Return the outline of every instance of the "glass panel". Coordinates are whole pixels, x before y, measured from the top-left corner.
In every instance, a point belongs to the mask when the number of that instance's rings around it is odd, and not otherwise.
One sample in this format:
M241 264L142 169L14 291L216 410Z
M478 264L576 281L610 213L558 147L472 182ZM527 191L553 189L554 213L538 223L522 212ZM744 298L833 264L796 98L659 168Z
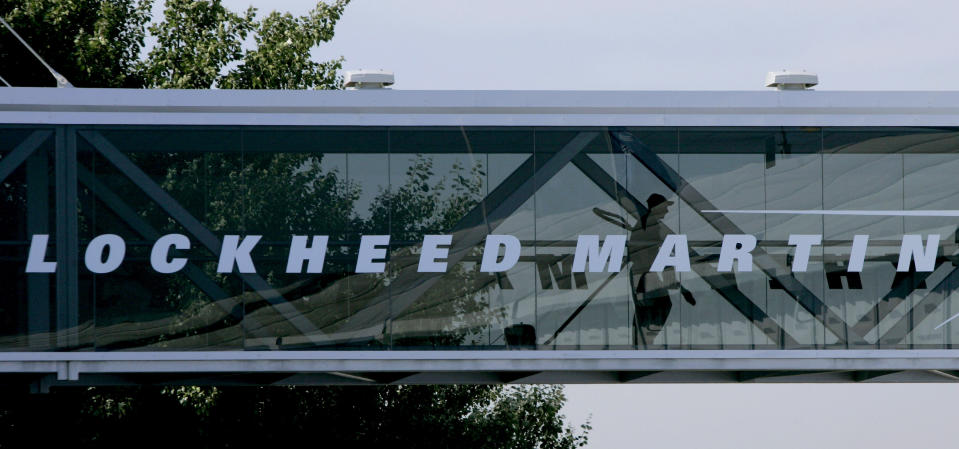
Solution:
M423 129L417 130L393 129L391 133L390 176L391 254L390 275L392 330L393 345L398 348L488 346L502 333L503 307L492 302L499 296L495 291L507 286L508 280L481 273L479 263L483 248L482 241L489 228L488 217L480 203L489 193L488 153L474 154L474 139L479 147L499 147L501 152L524 139L512 143L509 134L503 142L498 142L482 131L467 132L463 129ZM436 260L446 268L441 273L420 272L419 265L428 261L424 258L426 236L449 236L451 244L441 244L447 255ZM513 152L528 151L532 148L512 147Z
M116 157L127 160L137 167L135 171L121 170L84 139L80 139L78 175L81 187L81 258L94 237L105 234L117 234L126 242L126 254L121 265L109 273L95 274L85 267L81 268L81 297L96 303L87 308L96 318L96 347L103 350L233 349L242 348L245 286L237 275L218 273L216 251L223 234L245 235L246 218L260 206L247 195L247 178L255 172L255 163L246 163L243 158L239 129L165 129L101 130L100 134L120 153ZM163 274L154 269L150 260L152 247L159 237L168 234L179 234L189 237L190 249L169 251L168 258L187 258L187 264L175 273ZM163 193L146 194L158 187ZM99 151L116 151L106 146Z
M326 349L332 346L379 346L384 344L382 325L372 333L345 329L359 302L350 287L363 285L363 279L374 281L370 286L382 285L384 279L364 275L350 276L356 253L355 242L362 231L355 208L363 184L350 181L350 156L386 160L386 130L372 129L362 131L334 129L322 130L277 128L243 131L244 161L251 169L245 179L247 187L247 211L244 222L246 233L263 236L253 254L259 277L264 286L246 295L246 347L253 349ZM301 261L292 273L286 271L293 241L292 236L306 237L306 246L321 244L317 237L326 237L327 241L321 272L312 273L309 261Z
M869 348L885 346L891 340L901 341L906 335L890 324L901 319L910 303L909 296L913 290L913 276L895 273L905 222L903 216L858 216L840 215L824 217L824 233L826 257L827 303L842 327L836 333L836 322L829 330L836 338L827 333L827 346L843 348ZM915 143L924 139L922 130L882 129L840 129L824 130L824 208L828 210L909 210L904 201L904 153L912 151ZM861 273L851 273L847 271L852 241L855 235L869 235L865 262Z
M77 285L58 286L56 274L27 274L24 270L32 234L50 234L47 261L56 256L55 139L50 139L0 183L0 280L9 287L0 300L0 350L395 349L513 348L592 349L951 348L958 335L959 293L959 227L949 211L959 210L959 184L951 181L959 167L959 133L951 129L891 128L634 128L616 130L560 128L93 127L110 144L95 148L85 137L76 138L79 260L58 262L79 267ZM619 271L572 273L572 262L579 236L626 236L626 251ZM260 236L251 253L256 273L217 273L220 247L225 235ZM932 271L896 271L904 234L940 237ZM517 263L501 273L484 273L480 268L488 234L515 236L522 245ZM648 273L666 235L685 234L689 243L691 272ZM747 234L758 238L750 270L716 271L724 235ZM328 238L322 272L286 272L295 236ZM106 273L94 273L82 258L96 238L113 233L124 241L123 263ZM369 235L391 235L384 273L356 273L360 240ZM171 250L166 259L187 258L186 266L170 274L158 273L150 256L158 237L169 234L185 234L191 248ZM452 236L445 270L435 273L419 271L426 236ZM822 244L812 246L806 272L795 272L796 247L788 242L797 235L822 235ZM3 127L0 131L0 162L33 131ZM848 272L855 235L869 235L863 272ZM65 287L78 289L76 311L56 302Z
M627 222L630 228L628 248L629 275L627 288L630 293L628 330L631 345L643 349L679 349L683 343L682 319L689 316L686 301L676 299L676 282L684 279L685 273L677 273L670 267L663 274L647 273L653 262L664 236L668 234L680 234L679 210L675 205L679 200L673 188L661 182L665 173L630 151L630 149L641 152L675 171L678 163L678 132L674 129L657 130L643 129L628 129L626 134L616 134L621 140L620 145L629 145L623 156L621 170L626 172L627 186L624 203L632 206ZM651 213L650 208L654 208L658 206L665 209Z
M955 255L959 246L956 217L904 217L905 234L920 234L925 241L931 235L938 235L940 239L935 269L932 273L920 272L904 273L908 277L903 281L914 290L906 296L903 306L908 308L905 313L896 314L896 321L889 324L881 343L885 347L893 346L907 348L944 348L949 342L949 330L938 326L955 314L947 304L954 290L956 274ZM952 182L959 164L959 140L956 133L939 133L936 140L937 152L930 154L904 154L904 202L906 210L959 210L959 183Z
M351 189L355 189L355 199L352 204L351 225L340 249L339 256L348 275L343 280L336 283L334 289L324 291L326 298L323 302L334 302L337 319L324 326L324 332L332 336L334 344L341 347L379 348L390 345L388 328L389 298L389 285L386 273L355 273L359 245L362 235L386 235L390 233L389 192L390 178L387 135L384 131L380 152L354 153L347 154L347 176Z
M523 184L534 177L532 131L527 145L517 145L514 154L489 154L489 189L491 202L506 203L506 197L520 196L526 200L508 215L490 222L491 234L515 236L520 241L522 248L519 261L509 270L494 275L495 282L490 283L490 308L501 313L491 330L490 345L496 347L535 347L537 328L535 274L536 267L534 195L517 189Z
M605 132L586 142L583 137L595 131L536 131L537 184L542 184L536 193L536 239L537 337L539 344L549 348L598 349L632 344L622 329L628 325L629 281L626 265L614 272L572 273L573 258L578 236L584 234L597 235L601 245L606 243L608 235L628 235L630 224L626 222L625 211L617 200L619 186L625 184L625 178L619 179L610 174L615 173L615 159ZM553 163L563 167L554 174L550 171Z
M823 202L822 158L820 154L793 154L776 154L775 165L765 170L766 210L821 210ZM782 266L789 267L786 276L791 276L814 295L824 301L826 297L825 286L823 245L816 245L811 247L806 272L797 272L792 269L796 253L796 247L788 244L790 235L823 235L823 217L818 215L795 215L777 214L766 216L766 241L761 245ZM806 307L788 290L780 282L768 281L766 287L768 313L780 327L777 344L784 348L797 348L810 349L824 346L826 331L823 323L825 316ZM808 146L819 146L819 133L814 131L814 142L808 142Z
M689 330L684 339L691 348L744 348L767 347L777 344L782 331L772 326L776 317L767 299L770 276L788 272L784 258L770 256L767 247L767 223L765 214L703 212L707 210L764 210L768 195L765 183L766 170L775 167L776 155L790 153L793 146L800 150L809 139L800 138L794 145L786 131L709 129L705 130L682 130L679 135L680 143L679 173L688 186L682 192L680 223L683 231L693 243L691 249L705 256L694 263L699 266L690 273L689 289L697 299L688 321ZM760 245L752 251L753 263L750 271L735 269L732 273L712 272L724 235L748 234L756 237Z
M35 234L48 234L50 239L44 260L53 261L56 256L56 239L52 209L54 203L53 154L53 139L46 139L26 161L18 165L0 184L0 282L4 287L0 300L0 351L40 351L54 349L58 346L55 329L56 325L56 275L43 273L27 274L25 268L31 236ZM32 134L33 130L1 129L0 134L0 163Z

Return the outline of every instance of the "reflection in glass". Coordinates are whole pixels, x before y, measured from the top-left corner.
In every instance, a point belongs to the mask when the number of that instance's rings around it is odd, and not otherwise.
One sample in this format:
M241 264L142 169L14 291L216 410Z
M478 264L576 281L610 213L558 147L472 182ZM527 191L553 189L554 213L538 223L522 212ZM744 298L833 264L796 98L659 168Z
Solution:
M51 244L46 254L48 260L55 258L55 243L54 214L50 212L54 203L53 155L54 145L50 138L33 145L27 142L35 130L8 128L0 130L0 164L19 148L22 152L27 145L34 150L23 163L11 170L5 179L0 179L0 266L0 282L4 287L4 293L0 297L0 351L39 351L55 349L60 346L56 336L56 301L57 287L51 274L25 274L24 266L32 234L49 234Z
M959 292L957 221L949 216L786 214L767 211L959 211L959 133L952 129L912 128L444 128L212 127L92 127L61 141L76 152L76 233L57 233L59 161L54 139L46 140L3 179L0 200L0 277L9 290L0 300L0 350L389 349L638 349L951 348L959 337ZM59 262L77 273L26 274L24 268L32 234L50 234L47 258L64 257L73 241L81 256L93 238L106 233L120 235L128 249L120 268L96 275L74 260ZM572 272L572 261L580 235L626 235L626 252L618 272ZM903 234L940 235L933 271L896 271ZM217 273L222 237L226 235L261 236L252 253L256 273ZM523 244L518 263L502 273L482 273L480 262L487 234L513 235ZM328 237L322 272L286 272L292 235ZM717 262L724 235L749 234L758 237L751 270L718 272ZM150 266L151 247L159 236L173 233L187 235L191 246L170 255L190 259L183 271L159 274ZM684 234L689 242L691 271L648 272L665 237ZM360 240L370 235L391 235L383 273L355 273ZM418 272L425 237L452 236L443 273ZM812 247L807 270L795 272L796 248L787 242L795 235L822 235L822 244ZM34 130L0 129L0 163L28 138ZM869 235L863 272L847 270L855 235Z

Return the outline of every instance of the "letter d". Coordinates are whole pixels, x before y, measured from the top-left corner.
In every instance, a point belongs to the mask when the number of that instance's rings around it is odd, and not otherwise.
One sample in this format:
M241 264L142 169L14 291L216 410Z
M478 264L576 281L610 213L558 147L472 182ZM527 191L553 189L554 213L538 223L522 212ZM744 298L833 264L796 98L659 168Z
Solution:
M520 241L515 236L509 235L497 235L491 234L487 236L481 264L481 271L487 273L504 272L514 267L520 257L521 249ZM500 247L504 247L505 251L502 260L497 262L498 255Z

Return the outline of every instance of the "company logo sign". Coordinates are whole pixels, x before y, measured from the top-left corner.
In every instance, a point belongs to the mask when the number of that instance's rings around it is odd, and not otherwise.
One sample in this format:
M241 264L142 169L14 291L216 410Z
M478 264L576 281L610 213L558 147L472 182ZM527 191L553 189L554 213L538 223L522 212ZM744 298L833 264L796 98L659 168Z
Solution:
M578 235L571 272L619 272L622 268L624 256L631 248L627 235L611 234L601 240L599 234ZM286 268L286 273L322 273L329 237L321 235L312 236L294 235L291 239ZM907 272L913 262L918 272L930 272L934 270L940 234L903 234L896 271ZM263 236L257 235L224 235L217 266L217 273L255 273L256 269L251 254ZM102 234L89 241L84 256L84 265L90 272L101 274L113 272L122 264L126 251L124 238L114 234ZM505 272L514 267L519 260L522 248L520 240L513 235L491 234L486 237L479 270L488 273ZM717 266L718 272L732 272L734 267L740 272L752 272L752 253L758 242L754 235L746 234L723 235ZM188 250L192 246L189 238L182 234L167 234L157 239L152 246L150 260L151 268L160 273L176 273L186 266L189 258L172 256L173 250ZM665 235L648 272L662 272L669 267L680 273L691 271L687 237L683 234ZM366 235L361 237L356 263L355 273L381 273L385 271L390 235ZM454 235L426 235L423 239L416 272L439 273L447 271L449 253ZM29 273L55 273L57 261L47 260L49 234L34 234L30 245L25 271ZM811 249L822 243L822 234L791 234L787 243L795 249L791 269L795 272L807 272ZM864 266L869 235L855 235L846 269L850 272L861 272Z
M650 230L664 213L647 216L641 223L629 227L619 216L594 208L598 216L627 230L630 234L582 234L577 236L569 273L618 273L628 264L633 275L664 272L669 269L679 272L691 272L691 254L686 234L660 234ZM931 272L935 271L941 235L937 234L906 234L901 237L896 272ZM330 237L325 235L292 235L284 269L286 273L323 273ZM519 262L523 246L516 236L504 234L488 234L485 239L477 268L483 273L505 273ZM262 235L223 235L216 268L217 273L257 273L252 255ZM124 262L127 246L121 235L101 234L90 240L83 255L83 264L91 273L106 274L117 270ZM759 243L756 236L749 234L723 234L715 268L718 273L753 272L753 253ZM191 240L184 234L167 234L153 241L150 253L150 265L156 272L166 274L176 273L187 266L190 259L177 252L191 249ZM733 214L959 217L959 211L872 211L830 210L704 210L703 214ZM416 273L444 273L448 271L451 252L455 236L451 234L424 235L419 250ZM385 273L390 235L364 235L360 238L354 273ZM790 268L792 272L807 272L813 248L823 244L823 234L790 234L788 240L792 255ZM34 234L31 239L25 271L29 273L56 273L58 261L48 259L49 234ZM862 273L871 236L862 234L853 237L845 266L848 273ZM673 203L662 199L661 204L665 207ZM959 313L937 327L957 318Z

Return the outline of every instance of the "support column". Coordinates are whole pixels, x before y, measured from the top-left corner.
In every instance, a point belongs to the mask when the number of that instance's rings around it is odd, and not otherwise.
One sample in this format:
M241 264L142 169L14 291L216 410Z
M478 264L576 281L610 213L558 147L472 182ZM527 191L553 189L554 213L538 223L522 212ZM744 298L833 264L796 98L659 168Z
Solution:
M28 241L33 234L49 234L50 227L49 218L49 157L47 151L43 149L38 149L26 160L27 208L26 226ZM31 350L44 350L51 349L50 317L50 274L40 273L27 274L27 325L28 345Z
M56 276L57 286L56 290L57 344L59 348L75 348L79 343L78 333L79 317L78 266L79 261L78 252L77 171L77 157L76 134L74 130L65 126L60 126L56 128L55 143L56 237L57 269Z

